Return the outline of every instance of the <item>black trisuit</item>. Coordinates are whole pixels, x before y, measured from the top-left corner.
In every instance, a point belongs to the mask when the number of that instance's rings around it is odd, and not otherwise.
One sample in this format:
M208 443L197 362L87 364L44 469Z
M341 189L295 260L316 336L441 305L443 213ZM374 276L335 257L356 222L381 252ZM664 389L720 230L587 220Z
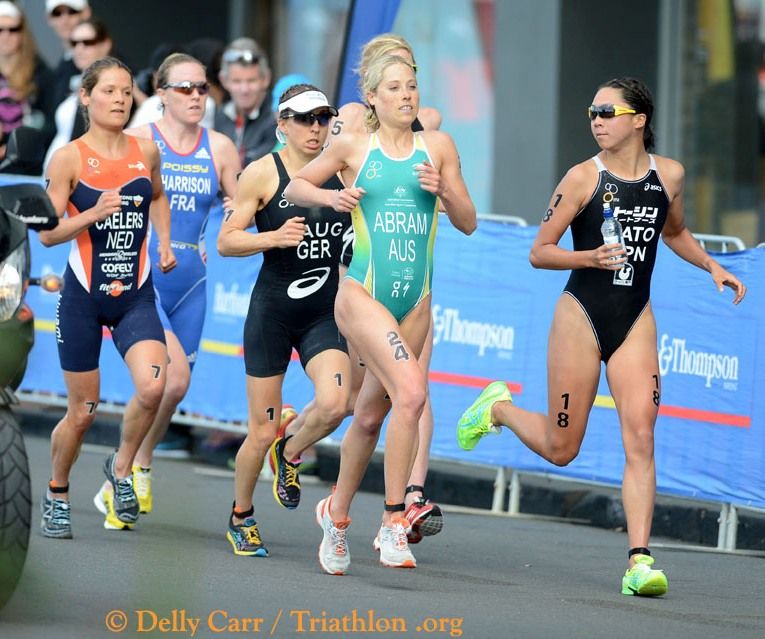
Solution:
M637 181L628 181L612 175L596 155L593 159L599 170L598 184L590 201L571 222L574 250L592 250L604 244L600 229L603 219L603 202L611 199L614 216L622 224L628 260L620 271L586 268L572 270L565 291L579 303L591 324L601 352L601 359L606 363L622 343L648 304L650 296L650 282L656 256L658 240L667 217L669 201L665 188L658 174L653 155L649 155L650 163L649 172Z
M297 247L271 249L263 253L264 260L251 296L250 304L244 327L244 356L247 375L258 377L268 377L284 373L289 363L293 346L297 350L304 368L312 357L325 350L335 349L347 352L346 342L339 332L334 317L334 302L338 287L338 267L343 245L343 235L351 223L350 214L337 212L330 208L303 208L288 202L282 193L291 180L277 152L272 154L280 179L275 195L255 217L258 232L275 231L294 216L305 217L306 235ZM334 175L322 188L342 190L343 184Z

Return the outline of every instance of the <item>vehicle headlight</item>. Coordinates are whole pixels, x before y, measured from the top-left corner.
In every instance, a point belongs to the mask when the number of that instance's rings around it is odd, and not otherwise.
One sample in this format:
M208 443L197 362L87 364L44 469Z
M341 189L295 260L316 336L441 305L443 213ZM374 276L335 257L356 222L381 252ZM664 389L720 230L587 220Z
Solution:
M28 242L22 242L0 265L0 321L5 321L11 318L21 303L24 291L25 283L28 278L29 263Z

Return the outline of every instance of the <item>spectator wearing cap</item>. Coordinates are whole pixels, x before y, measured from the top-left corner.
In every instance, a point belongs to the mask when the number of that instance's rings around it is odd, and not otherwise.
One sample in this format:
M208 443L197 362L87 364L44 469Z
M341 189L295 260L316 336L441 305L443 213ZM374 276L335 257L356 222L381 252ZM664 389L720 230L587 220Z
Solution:
M35 42L24 15L17 5L7 0L0 0L0 157L4 156L6 139L10 132L22 125L31 126L43 131L47 137L46 143L51 139L53 128L52 122L53 108L50 102L49 79L50 71L38 55Z
M73 60L73 48L70 43L72 29L80 22L87 19L91 16L91 9L87 0L46 0L46 11L48 23L60 40L63 50L63 54L57 66L53 69L51 77L51 99L54 110L65 99L69 96L72 90L72 81L78 85L80 73Z
M229 44L222 56L220 75L221 83L232 98L216 111L214 129L230 137L237 148L243 166L267 154L273 147L276 125L268 97L268 91L271 75L267 58L257 43L250 38L240 38Z

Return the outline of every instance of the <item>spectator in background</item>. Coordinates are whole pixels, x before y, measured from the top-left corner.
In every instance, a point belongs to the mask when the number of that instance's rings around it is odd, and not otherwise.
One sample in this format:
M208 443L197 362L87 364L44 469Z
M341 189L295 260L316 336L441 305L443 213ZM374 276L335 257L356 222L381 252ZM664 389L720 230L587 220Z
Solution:
M162 104L160 98L155 92L157 71L162 62L170 55L174 53L184 53L185 49L181 44L163 42L154 49L150 57L149 66L138 73L135 78L137 89L146 96L136 110L128 126L134 128L157 121L162 117Z
M74 53L73 58L76 67L81 73L95 61L106 56L111 52L113 43L105 24L96 18L88 18L75 26L71 32L70 44ZM79 75L73 83L75 90L64 101L59 104L55 112L56 135L47 152L45 163L46 168L54 152L72 140L81 136L86 129L82 113L79 108Z
M37 49L31 32L27 27L24 15L16 5L7 0L1 0L0 5L0 157L5 156L5 143L10 132L23 124L42 130L52 138L52 108L50 102L48 88L50 71L37 54Z
M52 72L50 85L52 110L55 111L56 107L62 102L75 90L79 87L79 78L81 70L76 67L73 58L73 48L70 44L71 31L78 23L91 17L91 10L87 0L46 0L46 12L49 25L60 39L63 50L63 54L58 64ZM73 88L71 82L74 77L76 84Z
M268 97L268 92L271 76L267 58L257 43L249 38L240 38L231 42L223 54L221 63L220 78L221 83L231 96L231 100L216 111L214 128L231 138L238 150L243 167L268 153L274 145L276 125Z
M224 42L214 38L199 38L188 43L185 47L187 53L202 62L206 70L206 77L209 87L208 99L206 105L205 123L209 120L209 124L202 125L213 129L214 117L217 109L222 106L227 97L226 92L221 83L220 76L222 55L225 48Z

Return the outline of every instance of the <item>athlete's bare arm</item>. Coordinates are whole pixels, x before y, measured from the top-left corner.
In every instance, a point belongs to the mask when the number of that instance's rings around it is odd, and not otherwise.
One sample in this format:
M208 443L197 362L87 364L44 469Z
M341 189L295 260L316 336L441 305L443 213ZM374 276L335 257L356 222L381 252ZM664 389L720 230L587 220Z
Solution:
M462 175L457 150L451 137L443 132L434 131L424 133L424 138L436 166L426 162L417 168L420 184L423 189L434 194L438 197L452 224L465 234L470 234L476 229L476 214L475 207L470 197Z
M255 216L275 194L279 183L278 173L272 156L269 154L249 164L240 177L236 195L230 207L224 213L224 219L218 236L217 245L219 253L224 256L248 256L275 248L285 248L297 246L303 238L305 231L304 218L296 216L290 219L277 230L260 233L252 233L245 230L250 227Z
M226 196L233 198L237 190L237 177L241 171L241 164L239 155L234 144L229 137L212 129L208 129L208 133L220 184Z
M348 133L340 136L317 157L295 174L285 190L285 197L299 206L308 207L315 206L328 207L340 212L349 212L353 210L364 193L363 189L352 187L338 191L320 188L334 175L340 173L344 184L352 184L366 149L368 136Z
M161 272L168 272L176 266L176 259L170 245L170 209L169 202L165 193L161 177L160 166L161 159L157 147L151 139L138 138L138 142L145 159L149 162L151 168L152 198L149 209L149 214L154 231L158 238L159 265Z
M581 268L601 268L611 270L625 260L623 250L615 252L604 245L592 250L573 251L562 248L557 244L573 220L586 204L593 192L597 183L598 175L597 167L590 159L571 168L556 188L544 213L538 233L532 246L529 259L533 267L555 270L567 270ZM614 256L619 256L619 260L613 261Z
M104 191L99 197L95 206L77 215L64 217L69 199L79 179L80 155L75 143L69 143L55 152L47 168L47 193L60 219L59 223L55 229L39 232L40 241L47 247L70 241L93 224L102 220L121 209L121 199L118 190Z
M685 224L684 211L684 169L681 164L671 159L655 156L658 171L664 185L671 192L667 194L671 200L662 234L663 240L678 256L692 264L709 272L718 290L722 292L726 285L735 292L733 303L738 304L746 294L746 287L740 280L726 270L704 250Z
M365 105L357 102L353 102L342 106L338 111L338 115L330 122L330 132L327 143L329 143L329 138L334 139L342 133L365 133L366 131L364 120L366 109Z

